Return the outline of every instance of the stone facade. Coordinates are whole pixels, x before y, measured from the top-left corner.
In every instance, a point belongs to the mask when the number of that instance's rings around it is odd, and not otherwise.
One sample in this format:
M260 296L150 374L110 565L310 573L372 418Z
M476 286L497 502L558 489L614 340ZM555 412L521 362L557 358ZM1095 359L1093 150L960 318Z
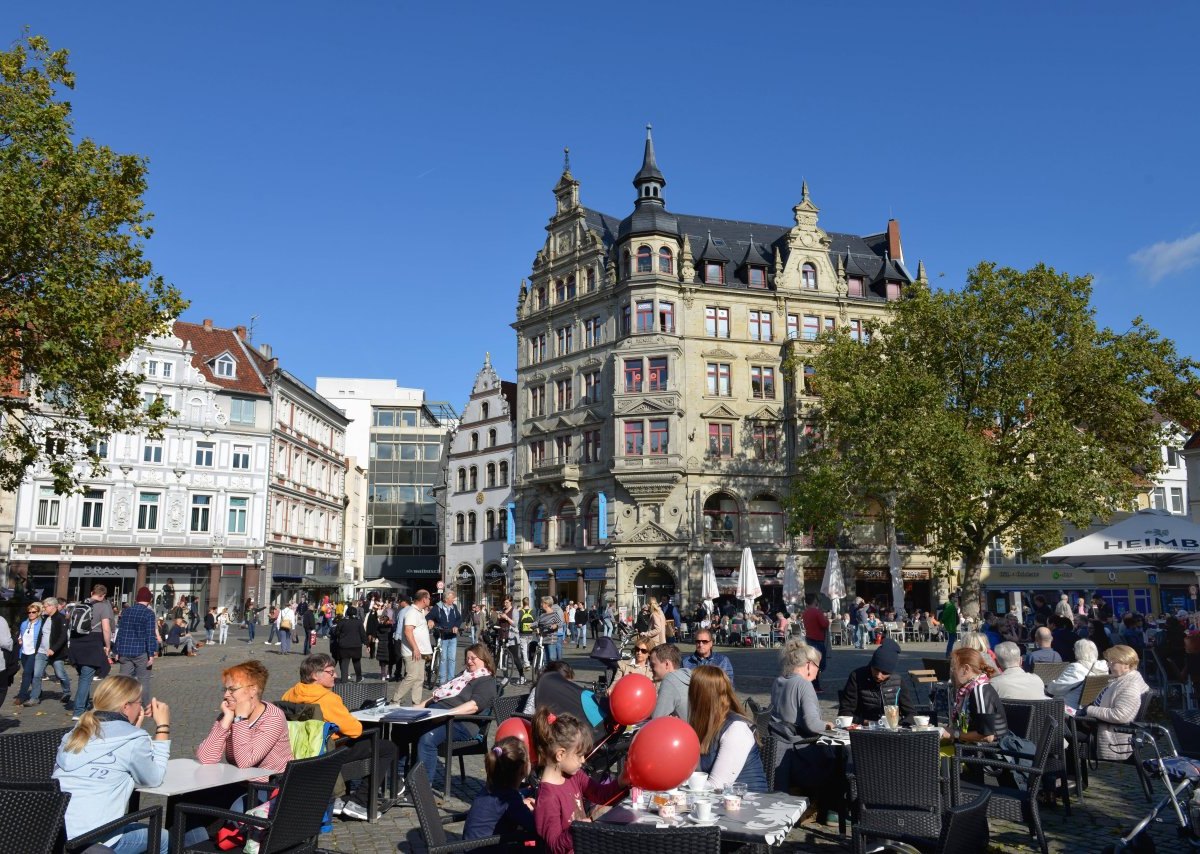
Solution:
M554 190L556 208L527 282L521 282L515 323L518 350L516 483L517 541L513 553L533 592L633 606L647 595L676 595L676 602L697 603L703 557L711 553L723 592L731 593L742 547L751 547L768 602L777 604L786 556L795 554L811 589L818 587L827 552L787 536L782 504L793 472L789 460L802 451L813 377L804 364L815 338L826 329L844 328L859 337L913 279L904 268L898 225L893 219L881 233L864 237L825 231L805 184L788 227L673 214L665 207L663 178L648 133L633 212L622 221L582 206L579 185L567 166ZM844 561L858 569L861 588L878 574L880 592L888 591L886 550L875 526L866 525ZM917 553L908 557L906 578L924 583L916 607L927 607L929 559Z

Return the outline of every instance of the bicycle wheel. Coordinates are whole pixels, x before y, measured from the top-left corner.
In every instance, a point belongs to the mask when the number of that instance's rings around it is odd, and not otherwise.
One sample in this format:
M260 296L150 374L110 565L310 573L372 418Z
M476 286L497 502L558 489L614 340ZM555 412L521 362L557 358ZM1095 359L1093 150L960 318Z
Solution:
M428 657L425 672L424 687L430 691L437 686L437 679L440 666L441 650L440 645L435 647L432 654Z

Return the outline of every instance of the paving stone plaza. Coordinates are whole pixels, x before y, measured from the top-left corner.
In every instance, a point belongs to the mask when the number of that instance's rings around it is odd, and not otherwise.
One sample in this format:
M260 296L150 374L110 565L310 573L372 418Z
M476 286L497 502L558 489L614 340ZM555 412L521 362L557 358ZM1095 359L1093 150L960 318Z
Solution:
M278 647L264 645L261 638L248 644L243 633L234 630L226 646L207 646L194 658L170 655L154 664L153 693L171 705L173 735L172 756L192 755L213 721L220 698L220 670L247 658L259 658L272 672L265 697L275 700L297 680L301 654L278 655ZM1093 774L1084 804L1073 803L1070 818L1061 806L1043 810L1042 817L1051 852L1096 852L1112 841L1121 828L1127 829L1149 810L1132 768L1106 764ZM399 805L374 824L335 818L333 832L322 837L322 847L327 851L381 854L397 851L423 852L413 809ZM778 666L778 650L721 649L733 659L738 693L766 703ZM55 700L57 686L46 681L43 704L35 708L14 709L10 698L2 713L7 732L57 728L72 724ZM871 652L839 647L834 649L823 683L822 705L827 721L835 715L836 691L850 670L867 662ZM811 828L807 825L794 831L781 851L819 851L850 850L849 839L838 839L835 828ZM1037 850L1024 827L992 820L992 850L1007 852ZM470 756L467 761L468 782L464 788L455 772L453 794L444 809L466 811L483 778L482 759ZM914 643L904 645L901 669L920 668L922 656L942 655L943 645ZM566 655L581 680L589 681L600 669L582 650L567 649ZM1173 831L1165 825L1155 833L1160 850L1172 850ZM378 676L373 661L364 660L364 677ZM318 650L327 651L326 641L319 641ZM690 644L680 647L690 653ZM14 718L20 725L11 729Z

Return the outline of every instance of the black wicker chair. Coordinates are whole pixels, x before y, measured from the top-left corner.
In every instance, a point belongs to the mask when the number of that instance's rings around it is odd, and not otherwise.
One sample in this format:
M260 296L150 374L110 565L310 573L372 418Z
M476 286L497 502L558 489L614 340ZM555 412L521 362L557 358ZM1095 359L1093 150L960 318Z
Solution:
M420 831L425 843L428 854L450 854L501 844L501 837L497 835L473 840L450 840L445 831L442 818L433 799L429 778L423 763L418 762L412 768L405 779L417 817Z
M379 681L375 682L336 682L332 690L341 698L348 709L352 712L361 708L367 702L386 698L388 683Z
M979 798L985 790L991 793L987 812L988 816L1022 824L1029 828L1043 854L1048 854L1048 848L1041 822L1038 797L1053 743L1062 739L1062 730L1056 726L1047 726L1042 730L1031 764L1027 765L1007 760L997 753L981 755L978 746L970 744L957 744L955 751L955 762L958 767L976 767L993 776L1009 774L1022 777L1026 787L1004 785L1003 781L996 784L963 783L957 775L952 777L953 800L956 805Z
M443 796L449 797L452 781L452 760L457 755L460 769L460 783L466 784L465 764L464 757L472 755L484 755L490 748L488 742L489 731L494 721L494 703L503 697L499 692L493 702L493 707L480 714L447 716L445 724L446 732L445 739L442 745L442 754L445 770ZM474 723L478 728L478 735L473 739L454 740L454 725L459 723Z
M160 805L129 813L66 842L64 849L68 854L101 854L112 850L99 843L114 835L115 832L131 824L147 823L149 844L148 851L158 851L158 845L152 841L160 839L163 823L163 810Z
M767 787L767 792L775 792L776 771L781 760L781 755L784 749L781 743L781 739L777 736L764 731L760 731L761 740L760 755L766 777Z
M1170 714L1178 752L1182 755L1200 760L1200 710L1190 710L1179 712L1172 710Z
M184 836L188 815L235 822L261 831L260 854L270 854L314 851L342 764L335 751L308 759L291 760L278 780L279 793L270 818L259 818L246 813L195 804L180 804L176 806L176 818L171 835L171 854L187 852L214 852L219 850L213 840L207 840L195 846L184 846Z
M51 854L61 848L63 839L63 821L70 796L54 787L34 788L6 785L0 787L0 815L5 816L4 849L23 854Z
M857 798L857 819L853 827L853 843L856 854L865 854L868 838L922 843L938 840L941 830L941 815L945 805L939 780L939 733L934 731L906 733L853 730L850 734Z
M512 717L521 713L530 695L530 691L521 694L507 695L496 698L493 704L493 716L497 727Z
M1014 700L1004 699L1003 704L1010 731L1037 744L1044 728L1048 726L1056 726L1061 734L1065 729L1065 702L1060 699L1030 700ZM1069 767L1063 737L1052 742L1045 772L1046 777L1057 781L1064 805L1066 815L1070 815L1070 793L1068 779ZM1074 774L1078 795L1082 801L1082 783L1078 750L1074 752Z
M991 797L990 792L985 792L969 804L951 808L942 814L942 831L936 848L932 849L933 854L959 854L966 851L986 851L990 833L987 816L987 807ZM879 849L872 853L893 852L893 854L919 854L918 849L910 845L890 841Z
M716 826L657 828L651 826L621 825L592 822L576 822L571 825L575 853L580 854L609 854L618 850L622 854L717 854L721 851L720 828Z
M62 739L72 727L34 732L28 732L0 735L0 782L7 783L26 781L43 781L49 779L54 768L58 750Z

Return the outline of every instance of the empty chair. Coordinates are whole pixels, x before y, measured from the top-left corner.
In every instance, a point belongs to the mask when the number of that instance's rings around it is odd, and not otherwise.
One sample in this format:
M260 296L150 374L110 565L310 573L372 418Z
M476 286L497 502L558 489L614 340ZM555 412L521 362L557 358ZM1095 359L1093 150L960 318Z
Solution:
M906 733L855 730L850 732L851 752L854 763L854 779L858 803L858 817L853 827L853 841L856 854L866 854L868 839L894 840L906 842L928 843L939 838L941 830L941 815L945 806L939 781L939 733L933 731Z
M990 830L987 817L987 809L990 799L990 792L985 791L971 803L950 808L942 814L942 829L936 848L931 850L936 854L956 854L967 851L985 851L990 838ZM889 841L880 848L873 850L872 854L880 852L893 852L897 854L919 854L919 849L904 843Z
M652 826L636 825L617 825L592 822L576 822L571 825L575 854L611 854L616 851L625 854L720 854L720 828L716 826L656 828Z
M54 768L58 750L64 736L72 731L71 727L35 732L27 732L7 734L0 737L0 782L43 781L49 779Z

